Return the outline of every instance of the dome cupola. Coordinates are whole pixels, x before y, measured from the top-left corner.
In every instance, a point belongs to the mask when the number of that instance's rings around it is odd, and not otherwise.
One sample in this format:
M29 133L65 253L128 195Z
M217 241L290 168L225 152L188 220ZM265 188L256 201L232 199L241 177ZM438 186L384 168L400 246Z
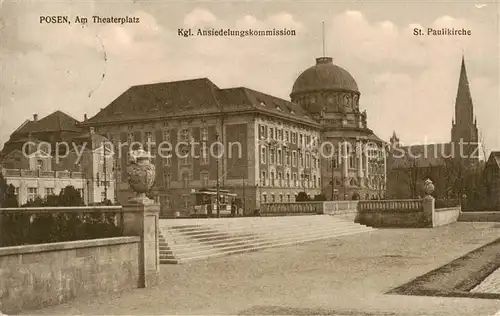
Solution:
M311 92L325 91L327 90L344 91L359 92L358 87L356 82L349 72L341 67L333 64L333 59L330 57L320 57L316 59L316 65L312 66L301 73L296 80L293 86L290 96L293 99L295 95Z

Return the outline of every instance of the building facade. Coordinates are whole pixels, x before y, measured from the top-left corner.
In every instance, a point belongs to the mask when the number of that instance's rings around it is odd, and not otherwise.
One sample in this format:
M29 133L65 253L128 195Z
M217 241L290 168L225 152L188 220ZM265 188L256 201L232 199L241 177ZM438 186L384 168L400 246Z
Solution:
M84 128L94 128L95 132L106 136L113 144L117 154L115 166L120 202L125 203L132 193L126 180L127 155L135 141L147 147L152 154L157 173L152 193L161 203L164 214L189 210L191 190L218 186L233 191L241 199L246 212L252 212L263 203L278 202L293 202L300 191L312 197L323 194L332 199L382 198L385 194L385 144L367 126L367 114L359 109L360 92L355 81L347 71L333 63L330 57L322 57L298 77L293 87L290 101L247 88L220 89L207 78L133 86L93 117L79 124ZM218 159L213 150L219 142L223 145L216 153L224 152Z
M36 114L33 121L27 121L11 135L10 142L4 146L0 160L0 167L7 182L15 187L19 205L22 205L38 197L45 198L50 195L58 195L62 189L68 186L72 186L80 192L85 204L94 204L108 200L114 202L116 198L116 188L114 176L114 154L111 147L106 147L107 139L91 130L87 133L80 127L66 127L70 124L62 124L65 128L80 132L68 135L64 129L57 131L55 126L47 135L48 126L56 121L65 121L75 125L78 121L59 111L57 111L39 121ZM25 134L18 135L26 126L30 127L27 138L21 137ZM68 147L62 146L56 151L57 142L66 143ZM39 140L36 136L42 135Z

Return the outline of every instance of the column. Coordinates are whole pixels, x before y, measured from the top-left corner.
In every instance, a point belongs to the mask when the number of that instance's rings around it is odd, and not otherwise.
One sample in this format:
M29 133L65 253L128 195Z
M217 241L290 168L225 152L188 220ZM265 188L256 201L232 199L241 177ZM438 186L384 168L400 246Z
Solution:
M141 288L151 287L157 285L159 280L159 222L160 204L131 204L123 205L123 209L124 215L123 219L124 231L124 236L139 236L141 240L139 244L139 282L138 287Z

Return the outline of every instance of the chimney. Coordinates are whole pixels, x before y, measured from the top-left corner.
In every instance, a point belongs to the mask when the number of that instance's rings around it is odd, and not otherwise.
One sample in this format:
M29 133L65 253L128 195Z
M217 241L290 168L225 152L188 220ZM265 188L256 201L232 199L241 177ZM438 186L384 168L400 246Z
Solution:
M84 114L84 121L87 121L88 117L87 118L87 114Z
M38 120L38 114L34 114L33 116L34 122L37 122Z

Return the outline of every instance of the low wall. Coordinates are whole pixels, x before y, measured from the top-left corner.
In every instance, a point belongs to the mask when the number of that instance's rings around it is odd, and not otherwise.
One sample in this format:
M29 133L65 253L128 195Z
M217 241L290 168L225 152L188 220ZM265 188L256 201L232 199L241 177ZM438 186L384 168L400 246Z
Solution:
M460 212L458 217L458 221L465 222L500 222L500 210L496 211L480 212Z
M377 201L360 201L358 205L358 211L354 222L373 227L383 227L406 228L417 228L428 227L431 225L429 217L424 211L423 200L381 200Z
M433 227L438 227L447 225L453 223L457 222L460 212L460 207L447 207L449 208L445 208L435 209L433 213Z
M78 296L91 294L95 295L137 288L139 277L139 249L140 237L117 237L104 239L87 240L0 248L0 310L7 314L64 303Z

